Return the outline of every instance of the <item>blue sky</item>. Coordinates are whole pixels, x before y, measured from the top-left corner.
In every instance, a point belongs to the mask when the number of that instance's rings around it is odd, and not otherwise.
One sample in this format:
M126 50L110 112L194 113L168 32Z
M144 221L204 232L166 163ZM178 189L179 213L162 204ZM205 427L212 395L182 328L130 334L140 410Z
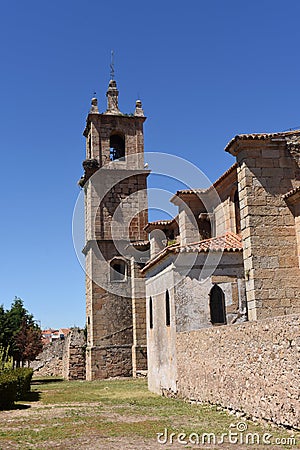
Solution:
M82 134L93 91L97 92L100 109L105 109L105 94L109 78L110 51L114 48L116 76L120 93L120 110L132 113L138 95L142 100L147 120L145 126L145 147L147 151L170 153L192 161L213 181L235 161L222 150L229 140L238 133L286 130L300 125L299 80L300 4L298 0L231 0L159 1L53 0L49 2L16 0L12 2L2 2L0 18L0 47L1 175L2 182L0 235L1 243L0 302L8 308L15 295L23 299L27 308L44 327L84 326L85 318L84 274L77 260L72 241L72 215L79 189L76 183L82 173L81 163L84 158L84 139Z

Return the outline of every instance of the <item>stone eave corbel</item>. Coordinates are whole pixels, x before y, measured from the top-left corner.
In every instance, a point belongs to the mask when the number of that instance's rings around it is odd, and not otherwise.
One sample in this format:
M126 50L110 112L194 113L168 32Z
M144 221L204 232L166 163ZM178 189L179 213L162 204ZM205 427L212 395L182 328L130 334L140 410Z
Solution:
M282 197L288 205L295 205L300 203L300 186L297 187L283 195Z
M88 159L82 162L84 163L82 163L84 170L84 174L80 179L78 182L78 184L80 187L84 187L85 184L94 173L97 172L100 166L99 167L99 162L95 159Z

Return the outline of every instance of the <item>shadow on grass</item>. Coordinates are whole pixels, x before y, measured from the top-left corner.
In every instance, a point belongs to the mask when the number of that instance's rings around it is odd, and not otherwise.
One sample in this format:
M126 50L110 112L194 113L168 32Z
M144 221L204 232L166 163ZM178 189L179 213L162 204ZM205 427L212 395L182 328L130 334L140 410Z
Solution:
M24 404L21 402L27 402L32 403L30 402L35 402L39 401L41 397L41 393L39 391L35 391L33 392L29 392L27 393L19 400L10 408L8 409L17 410L21 410L30 408L32 406L29 404Z
M14 405L10 408L8 409L13 410L22 410L31 408L31 405L24 404L20 404L18 403Z
M39 379L37 378L31 381L31 385L38 385L54 383L62 382L65 380L61 378L43 378Z
M29 392L22 396L23 397L19 400L15 400L17 402L12 405L1 408L0 407L0 411L11 410L20 410L32 408L30 404L24 404L21 402L36 402L40 400L41 394L40 392L36 391L33 392Z
M32 391L34 392L29 392L24 395L21 400L22 401L30 402L34 402L39 401L41 397L41 393L38 391Z

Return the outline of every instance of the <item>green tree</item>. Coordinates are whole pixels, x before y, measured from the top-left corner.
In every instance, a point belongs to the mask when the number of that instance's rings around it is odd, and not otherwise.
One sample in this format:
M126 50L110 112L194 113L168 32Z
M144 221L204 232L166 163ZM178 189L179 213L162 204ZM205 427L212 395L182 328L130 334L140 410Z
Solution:
M4 341L5 332L4 334L5 324L5 320L6 314L3 305L0 305L0 345L3 346L4 346L5 340Z
M14 340L15 344L15 358L23 367L26 361L29 365L42 350L43 346L41 338L42 338L42 334L40 329L36 324L32 324L31 320L28 320L28 317L23 317L21 328L15 336Z
M29 353L29 347L33 348L35 346L37 353L37 349L41 347L40 343L41 339L41 333L39 327L35 324L33 316L25 308L22 299L15 297L10 309L5 312L3 321L4 325L3 332L3 346L8 354L8 355L12 357L14 366L19 367L22 362L22 366L28 357L27 361L34 359L36 355L32 358L33 352ZM21 342L23 338L25 342ZM1 310L0 312L0 318L1 316Z

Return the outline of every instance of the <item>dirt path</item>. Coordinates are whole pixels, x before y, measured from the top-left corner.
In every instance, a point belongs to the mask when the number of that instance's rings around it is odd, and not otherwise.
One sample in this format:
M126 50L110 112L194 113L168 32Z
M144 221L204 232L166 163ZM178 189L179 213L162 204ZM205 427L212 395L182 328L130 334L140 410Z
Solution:
M1 433L20 435L20 443L9 439L1 440L0 446L1 450L26 449L54 449L95 450L99 449L108 450L151 450L155 449L175 450L187 448L192 449L227 450L245 450L249 448L257 450L264 449L275 450L289 448L300 448L297 444L289 446L283 444L255 445L236 443L211 444L188 445L177 442L178 435L170 445L170 436L168 436L168 443L164 444L158 442L154 432L153 439L145 439L133 435L114 437L105 432L105 427L100 430L92 429L86 434L80 432L83 425L89 420L94 420L94 412L101 407L101 413L97 412L97 420L104 422L109 427L109 423L120 424L120 428L126 424L152 420L156 421L160 418L151 416L146 413L137 415L128 415L118 414L116 408L110 409L99 402L89 403L79 402L64 404L49 404L45 405L39 401L27 405L29 408L18 409L0 412L1 428ZM39 442L39 435L50 425L57 428L57 436L53 437L49 433L49 438ZM60 424L67 421L71 424L69 435L59 438ZM282 437L289 438L293 435L283 430ZM29 437L28 442L24 442L23 433L27 433ZM173 417L179 429L178 418ZM185 437L181 437L182 442Z

